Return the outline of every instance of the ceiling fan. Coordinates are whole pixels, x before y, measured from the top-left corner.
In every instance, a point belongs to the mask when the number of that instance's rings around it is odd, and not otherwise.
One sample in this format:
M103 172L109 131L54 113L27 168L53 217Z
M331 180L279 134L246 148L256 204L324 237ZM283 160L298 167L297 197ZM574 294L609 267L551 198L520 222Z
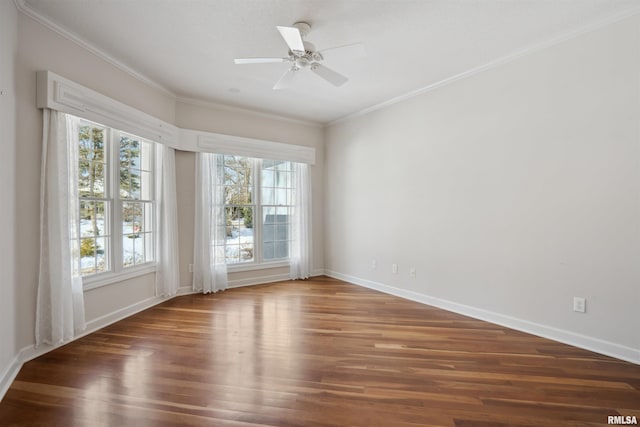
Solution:
M276 90L285 89L289 87L299 71L307 68L323 79L337 87L341 86L348 81L347 77L323 65L322 61L328 56L339 50L346 51L356 56L364 56L364 47L362 43L355 43L326 49L318 52L313 44L302 39L311 31L311 24L302 21L294 23L292 27L276 26L289 49L287 57L235 58L234 63L238 64L281 63L291 63L291 66L276 83L272 89Z

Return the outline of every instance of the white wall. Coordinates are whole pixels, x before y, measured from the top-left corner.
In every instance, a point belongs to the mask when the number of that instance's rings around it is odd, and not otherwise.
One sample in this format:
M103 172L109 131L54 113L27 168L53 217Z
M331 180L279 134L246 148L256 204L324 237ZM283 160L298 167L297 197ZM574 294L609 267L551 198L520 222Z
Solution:
M313 199L312 252L312 271L321 272L324 266L324 242L323 217L324 187L323 174L324 170L323 129L319 126L299 121L280 118L273 116L201 103L177 102L176 107L176 125L182 128L246 137L307 146L316 148L316 163L311 169ZM193 221L195 197L194 189L195 177L195 153L177 152L176 158L180 247L180 270L181 286L191 286L192 274L188 272L188 265L193 263ZM230 286L239 285L288 276L288 267L245 272L229 273Z
M15 250L16 239L15 228L16 217L15 206L16 191L15 184L16 127L15 100L15 70L17 47L18 21L17 12L13 2L3 1L0 4L0 151L0 215L0 273L0 288L2 295L0 299L0 397L6 384L2 381L7 375L12 366L13 360L17 353L16 338L16 324L15 320L16 310L15 291L16 287Z
M42 112L35 106L36 80L36 71L49 70L168 122L174 122L175 99L165 93L150 87L104 61L72 42L20 13L18 17L18 54L16 66L17 93L17 140L15 156L17 193L15 207L17 214L15 229L18 237L15 250L17 279L15 308L17 317L15 326L18 351L34 344L34 330L38 267L39 239L39 196L42 120ZM86 316L88 322L138 303L154 296L153 275L148 275L133 280L85 292Z
M467 312L482 313L555 336L640 361L640 133L640 18L636 16L372 113L337 123L327 129L326 168L325 263L331 274L374 286L392 286L394 291L446 303ZM587 298L587 314L572 312L573 295ZM399 263L399 275L391 274L391 263ZM416 267L417 278L408 277L409 267ZM377 269L371 269L372 260L377 259Z

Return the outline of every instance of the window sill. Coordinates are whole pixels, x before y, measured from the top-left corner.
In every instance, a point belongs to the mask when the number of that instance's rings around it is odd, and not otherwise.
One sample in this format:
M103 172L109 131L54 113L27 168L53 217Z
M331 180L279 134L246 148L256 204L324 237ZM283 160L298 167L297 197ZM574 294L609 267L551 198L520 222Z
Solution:
M134 278L144 275L156 272L156 263L151 263L136 267L131 267L117 273L108 272L85 278L83 278L83 290L86 291L98 288L104 286Z
M236 264L227 266L227 271L230 273L257 270L262 270L267 269L278 268L289 267L289 260L285 260L281 261L264 263L256 264L258 263Z

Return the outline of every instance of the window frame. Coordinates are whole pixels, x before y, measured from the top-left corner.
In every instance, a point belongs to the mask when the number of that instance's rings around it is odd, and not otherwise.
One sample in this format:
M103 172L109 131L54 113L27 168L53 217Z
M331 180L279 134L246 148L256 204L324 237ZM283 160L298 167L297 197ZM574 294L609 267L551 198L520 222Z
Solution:
M105 191L104 198L107 202L109 214L105 214L105 220L109 225L110 236L106 239L109 249L106 256L106 263L110 266L109 270L81 276L84 291L123 281L155 272L157 268L157 261L155 257L155 248L157 243L156 216L156 179L155 170L156 142L94 121L79 117L79 127L87 125L102 128L105 133ZM149 167L151 173L150 182L151 188L149 193L152 197L151 201L144 199L137 200L122 198L120 194L120 139L123 135L137 139L141 145L145 142L151 144ZM151 221L152 247L153 260L128 266L124 266L123 253L123 240L124 236L122 208L125 202L151 203L152 208ZM79 235L78 239L80 243L83 237ZM86 200L79 196L79 201ZM78 229L80 234L80 225Z
M280 258L272 260L264 260L263 245L263 226L262 179L261 171L265 160L271 160L287 162L292 165L290 173L293 175L295 162L289 160L273 159L266 159L244 155L219 154L225 157L229 156L242 157L249 159L252 163L252 201L251 206L254 206L253 219L253 260L245 262L227 263L227 270L230 272L236 272L256 270L271 268L289 267L290 261L289 255L285 258ZM271 206L293 208L293 205L268 205ZM223 168L225 164L224 158L222 162ZM224 207L226 211L227 204L225 203Z

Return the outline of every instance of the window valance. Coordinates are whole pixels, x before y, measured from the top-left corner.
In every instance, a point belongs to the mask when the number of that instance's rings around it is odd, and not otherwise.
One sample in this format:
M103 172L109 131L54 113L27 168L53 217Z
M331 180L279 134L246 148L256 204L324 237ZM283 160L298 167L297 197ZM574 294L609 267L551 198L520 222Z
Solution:
M49 71L39 71L37 75L37 107L50 109L70 114L130 133L180 150L198 152L211 152L246 156L267 159L276 159L311 164L315 164L315 148L272 141L179 128L143 112Z
M244 156L265 159L273 159L290 161L300 163L315 164L315 148L298 145L288 144L265 140L255 139L236 136L184 129L180 129L179 137L180 143L179 149L183 149L187 151L204 152L210 152L218 154L224 154Z
M179 131L177 127L136 109L53 73L49 71L38 71L37 76L37 108L46 108L80 117L145 138L174 147L178 144Z

